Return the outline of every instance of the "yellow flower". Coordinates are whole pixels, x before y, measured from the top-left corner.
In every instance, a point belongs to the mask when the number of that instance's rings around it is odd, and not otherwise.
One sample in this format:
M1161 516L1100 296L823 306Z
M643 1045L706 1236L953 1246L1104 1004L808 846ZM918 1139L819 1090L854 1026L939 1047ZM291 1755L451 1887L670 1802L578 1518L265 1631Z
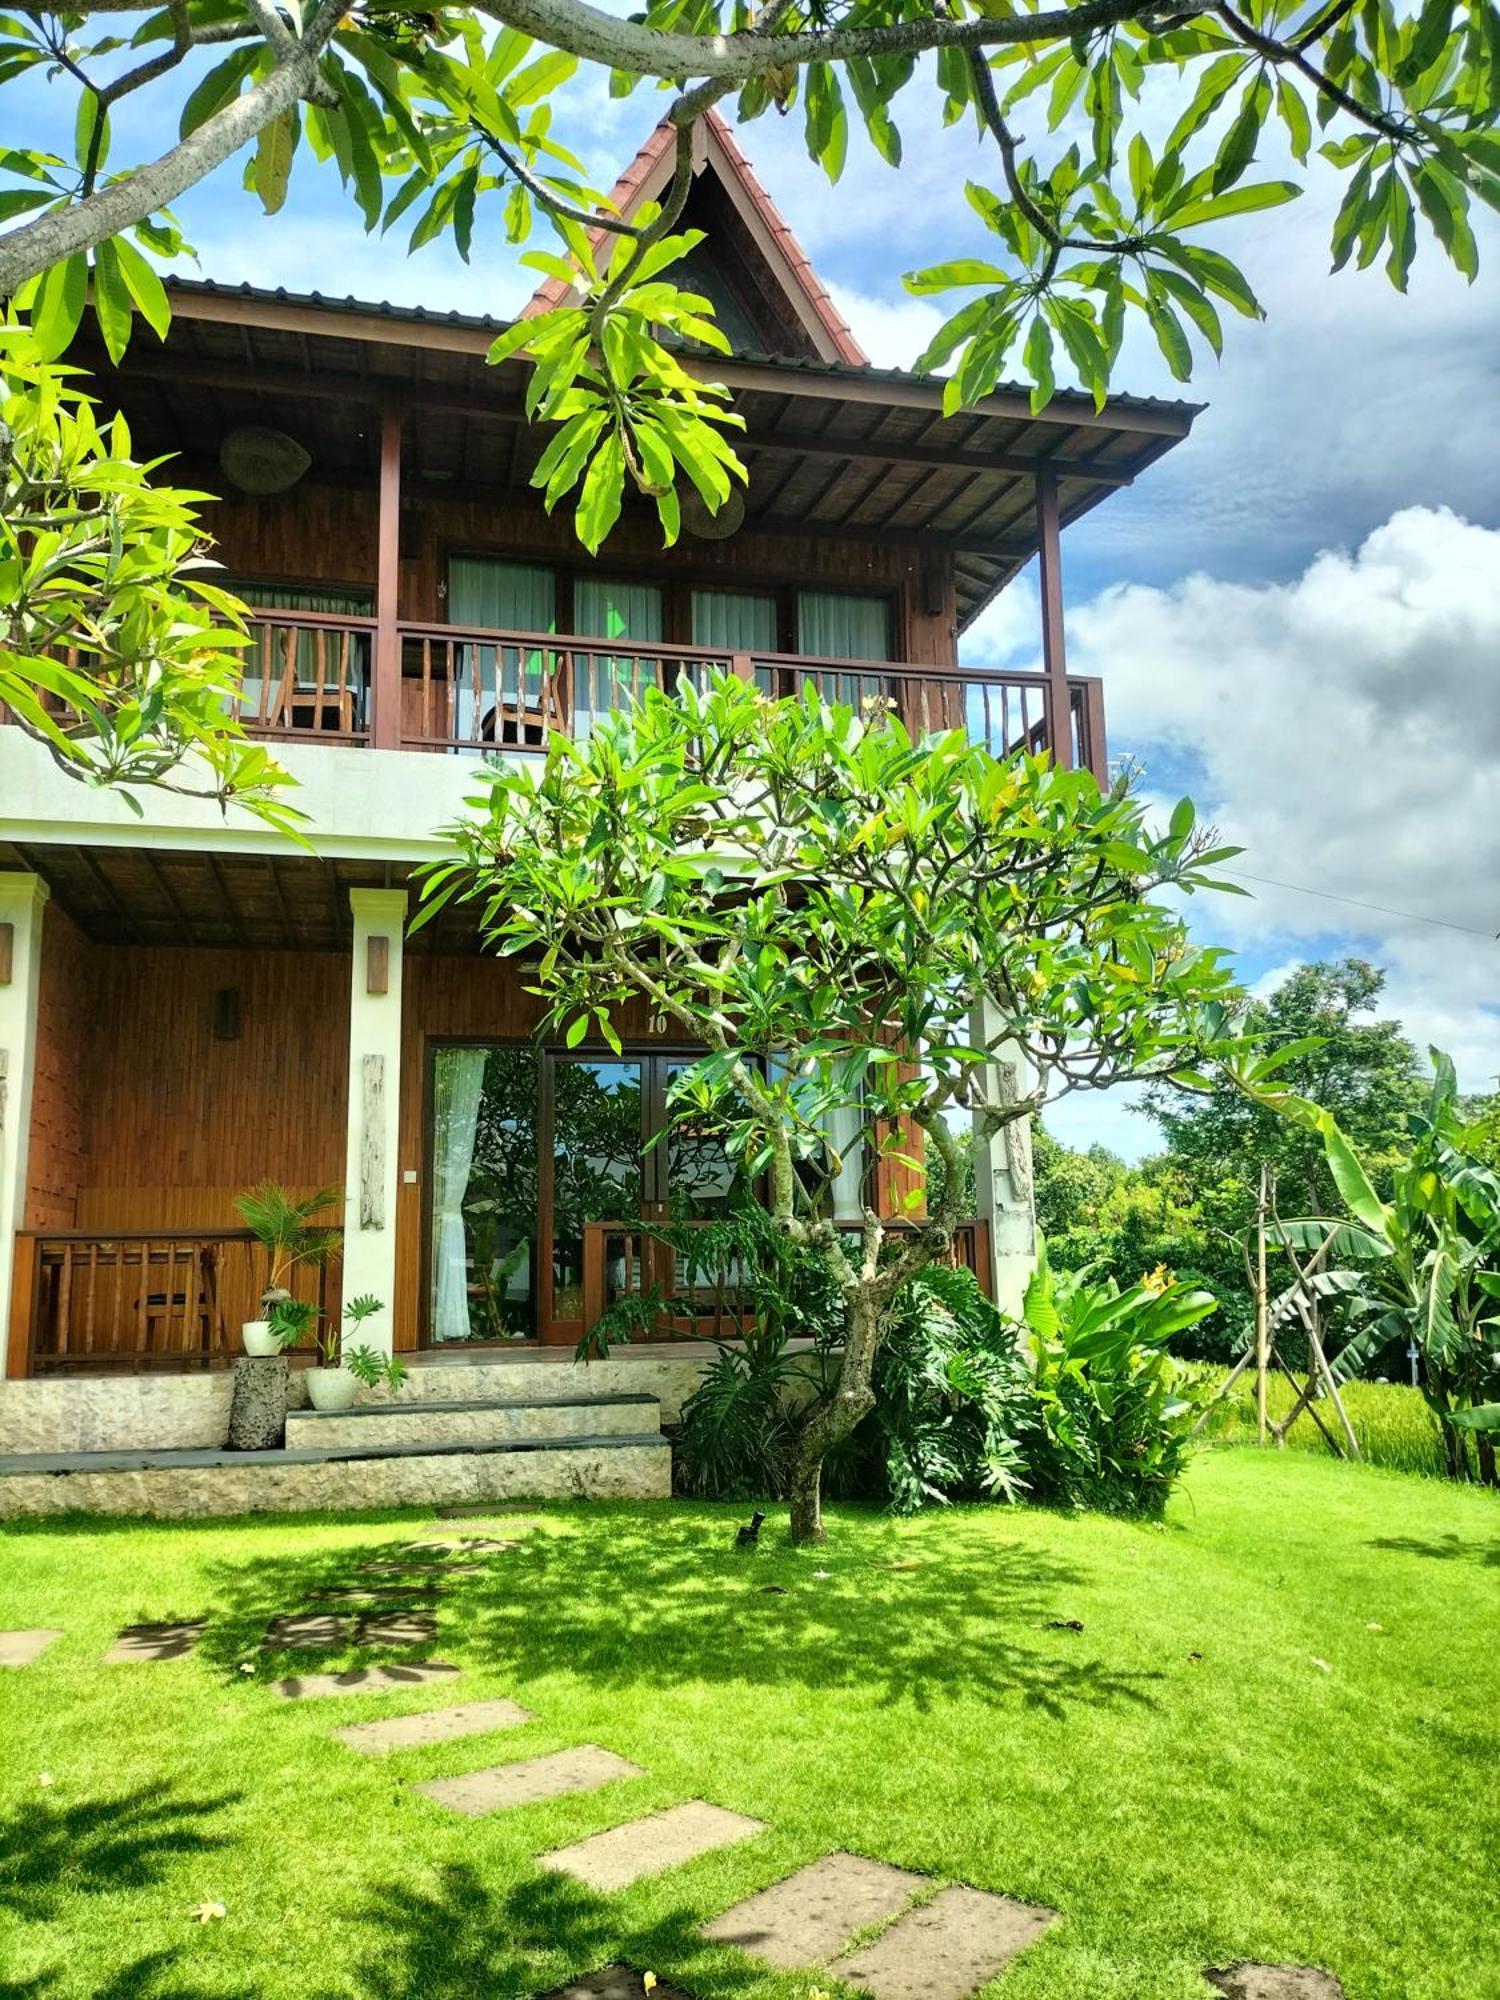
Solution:
M1160 1296L1175 1283L1175 1275L1163 1263L1159 1263L1152 1271L1143 1275L1140 1282L1144 1290L1154 1296Z
M654 1971L647 1970L643 1974L642 1982L644 1994L649 1994L654 1990L658 1982Z

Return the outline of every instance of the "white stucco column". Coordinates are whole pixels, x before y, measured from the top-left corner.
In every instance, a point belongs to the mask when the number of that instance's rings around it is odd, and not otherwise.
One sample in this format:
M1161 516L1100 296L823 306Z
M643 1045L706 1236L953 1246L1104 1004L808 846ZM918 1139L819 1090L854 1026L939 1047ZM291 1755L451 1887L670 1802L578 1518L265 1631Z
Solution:
M991 1135L986 1133L978 1113L974 1122L973 1156L978 1216L989 1224L994 1265L994 1297L1002 1311L1019 1318L1026 1285L1036 1265L1036 1235L1029 1119L1016 1120ZM986 1094L997 1101L1013 1100L1026 1092L1025 1064L1019 1047L1001 1043L986 1079ZM995 1027L987 1007L976 1011L973 1030L977 1046L985 1046Z
M373 1293L385 1307L360 1327L355 1341L387 1353L393 1352L401 1048L403 941L408 898L405 890L352 889L349 894L353 919L343 1266L343 1299Z
M49 893L45 884L32 873L0 871L0 1377L6 1373L12 1287L15 1270L15 1233L23 1224L27 1190L28 1149L36 1058L43 911Z

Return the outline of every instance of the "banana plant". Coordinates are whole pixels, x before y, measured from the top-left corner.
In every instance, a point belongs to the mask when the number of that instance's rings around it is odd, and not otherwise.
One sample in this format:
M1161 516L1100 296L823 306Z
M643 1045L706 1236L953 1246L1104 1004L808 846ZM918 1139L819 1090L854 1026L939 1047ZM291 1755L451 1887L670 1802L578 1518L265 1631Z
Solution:
M1421 1390L1440 1425L1450 1476L1467 1479L1472 1468L1465 1434L1476 1434L1478 1470L1485 1483L1496 1483L1495 1449L1489 1434L1500 1426L1500 1176L1473 1155L1460 1110L1454 1065L1443 1052L1433 1049L1434 1078L1427 1102L1411 1122L1411 1151L1391 1177L1389 1200L1381 1198L1356 1150L1331 1113L1302 1099L1285 1106L1320 1135L1333 1179L1349 1213L1340 1230L1340 1257L1356 1280L1344 1312L1352 1333L1334 1365L1334 1374L1344 1380L1361 1371L1386 1345L1400 1340L1418 1353Z

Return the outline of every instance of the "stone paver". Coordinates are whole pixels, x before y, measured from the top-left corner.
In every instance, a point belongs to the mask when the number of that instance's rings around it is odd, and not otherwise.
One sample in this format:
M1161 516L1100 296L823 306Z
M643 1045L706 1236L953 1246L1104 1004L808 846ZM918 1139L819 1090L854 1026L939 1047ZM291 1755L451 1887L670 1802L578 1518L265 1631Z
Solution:
M468 1563L446 1562L436 1559L408 1558L400 1561L371 1562L360 1566L360 1573L375 1576L406 1577L420 1577L438 1581L456 1575L483 1573L486 1566L480 1562Z
M842 1982L867 1990L877 2000L963 2000L994 1979L1016 1955L1033 1943L1057 1919L1056 1912L959 1885L944 1890L929 1904L909 1912L867 1946L829 1967Z
M21 1667L32 1663L56 1639L61 1636L61 1630L50 1628L36 1628L0 1632L0 1667Z
M440 1586L435 1582L429 1585L376 1584L329 1587L310 1593L319 1601L378 1603L383 1608L388 1605L422 1605L430 1603L438 1596Z
M615 1963L544 1996L542 2000L645 2000L645 1987L642 1973L634 1968ZM691 2000L684 1990L658 1979L652 1990L653 2000Z
M272 1684L275 1693L283 1699L301 1699L348 1694L396 1691L457 1677L461 1670L455 1665L436 1662L415 1663L386 1663L336 1672L289 1677Z
M765 1823L696 1799L603 1832L538 1857L538 1866L572 1876L598 1892L608 1893L719 1848L745 1840L765 1830Z
M302 1613L275 1618L268 1627L263 1643L267 1648L280 1649L330 1647L350 1643L354 1628L354 1621L350 1616L322 1613Z
M192 1651L204 1631L206 1621L144 1624L125 1628L120 1632L114 1645L104 1656L105 1663L140 1662L157 1662L183 1657Z
M509 1699L494 1699L348 1726L334 1732L346 1745L364 1754L384 1754L523 1725L533 1720L531 1713Z
M718 1942L729 1942L781 1969L821 1966L837 1955L860 1929L898 1915L925 1884L922 1876L852 1854L835 1851L737 1905L703 1927L703 1936Z
M436 1637L437 1617L427 1612L391 1608L362 1618L357 1629L357 1640L362 1645L381 1645L396 1646L424 1644Z
M641 1768L597 1745L584 1745L535 1758L419 1783L412 1788L472 1818L578 1791L591 1790L616 1780L644 1775Z
M539 1525L540 1517L530 1510L527 1503L519 1502L508 1505L494 1501L441 1507L435 1511L438 1521L476 1520L486 1524L493 1520L497 1522L503 1521L507 1529L529 1529Z
M414 1553L429 1549L440 1562L446 1556L488 1554L520 1546L519 1538L498 1539L491 1537L463 1535L437 1535L417 1539L406 1546Z
M1206 1974L1208 1981L1230 2000L1344 2000L1343 1989L1339 1981L1326 1971L1308 1967L1271 1965L1246 1961L1222 1968L1210 1968Z

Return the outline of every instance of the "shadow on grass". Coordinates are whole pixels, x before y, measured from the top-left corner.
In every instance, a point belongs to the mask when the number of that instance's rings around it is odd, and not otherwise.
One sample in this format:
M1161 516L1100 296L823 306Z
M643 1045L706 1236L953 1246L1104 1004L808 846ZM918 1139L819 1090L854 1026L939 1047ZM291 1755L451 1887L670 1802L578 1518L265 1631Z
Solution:
M483 1557L483 1573L451 1576L439 1601L436 1641L399 1651L400 1659L459 1658L503 1672L518 1688L565 1660L591 1681L624 1688L708 1681L722 1686L862 1686L927 1707L956 1696L1019 1701L1061 1719L1073 1705L1150 1704L1156 1673L1123 1671L1092 1655L1080 1637L1047 1630L1088 1582L1078 1568L1015 1542L1000 1544L954 1532L913 1540L886 1537L872 1521L814 1553L773 1546L746 1557L731 1548L734 1519L612 1508L564 1519L558 1532L538 1531L517 1547ZM311 1666L308 1653L265 1655L257 1651L270 1617L316 1605L328 1589L358 1581L357 1564L392 1554L365 1547L295 1552L212 1566L209 1576L213 1606L199 1656L233 1671L253 1654L287 1673ZM317 1656L324 1668L343 1667L377 1655L348 1648ZM932 1550L903 1563L878 1558Z
M74 1897L150 1886L159 1879L165 1865L178 1863L184 1855L208 1853L230 1844L230 1837L214 1830L215 1817L238 1802L238 1793L208 1798L181 1798L157 1784L112 1796L65 1802L41 1796L0 1821L0 1907L28 1921L46 1921L62 1912Z
M1440 1538L1393 1537L1373 1539L1367 1546L1375 1549L1435 1560L1462 1561L1485 1567L1500 1568L1500 1541L1481 1542L1452 1533Z
M71 1803L41 1797L0 1821L0 1909L26 1922L43 1923L64 1917L74 1898L151 1886L185 1855L210 1853L231 1844L229 1835L214 1831L214 1817L238 1802L238 1794L185 1799L153 1786ZM146 1955L111 1974L90 1975L90 2000L218 2000L218 1995L184 1980L176 1969L179 1951L170 1949ZM4 2000L43 2000L68 1985L76 1992L76 1967L55 1967L23 1979L0 1980Z
M354 1976L365 2000L477 2000L477 1996L528 1996L618 1961L691 1983L692 1961L710 1951L696 1931L696 1914L683 1908L640 1930L621 1929L619 1913L569 1879L543 1874L496 1894L469 1864L445 1867L435 1890L422 1891L397 1883L375 1892L353 1915L375 1938ZM726 2000L757 1977L752 1970L730 1971L716 1956L713 1979L716 2000ZM561 1958L568 1969L558 1978L546 1969Z

